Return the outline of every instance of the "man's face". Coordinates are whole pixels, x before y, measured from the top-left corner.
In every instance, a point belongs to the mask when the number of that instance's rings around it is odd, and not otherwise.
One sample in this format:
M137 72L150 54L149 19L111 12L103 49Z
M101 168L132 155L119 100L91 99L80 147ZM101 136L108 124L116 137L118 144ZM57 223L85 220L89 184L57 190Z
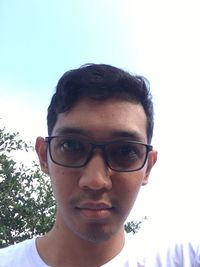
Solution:
M149 157L145 166L141 170L133 172L117 172L110 169L106 164L101 150L97 149L86 166L79 168L72 168L59 166L52 162L48 152L47 159L39 154L42 167L45 160L46 167L41 169L50 175L57 206L57 225L65 231L67 231L79 238L92 242L99 242L111 238L112 236L123 232L123 225L136 199L139 190L141 186L147 184L149 173L156 160L156 151L149 152ZM54 127L52 135L62 135L69 132L77 137L83 137L93 142L97 142L112 141L118 139L127 140L134 140L137 135L137 140L147 144L146 127L146 116L141 105L124 101L116 100L96 101L84 99L79 102L68 112L60 114ZM41 146L46 147L44 142L37 146Z

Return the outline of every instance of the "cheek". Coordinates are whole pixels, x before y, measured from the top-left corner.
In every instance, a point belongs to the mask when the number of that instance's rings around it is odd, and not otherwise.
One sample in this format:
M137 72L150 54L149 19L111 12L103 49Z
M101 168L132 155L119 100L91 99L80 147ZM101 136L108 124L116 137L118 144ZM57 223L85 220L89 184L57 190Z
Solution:
M77 187L78 181L78 172L77 174L76 170L72 170L58 166L54 166L54 168L51 168L49 172L50 178L51 178L51 182L55 198L58 204L60 201L64 201L68 198L73 194Z
M121 202L121 207L128 212L129 212L132 207L133 206L136 199L139 191L141 187L143 179L140 177L143 177L141 173L135 174L137 173L135 173L131 175L127 173L128 174L122 175L124 176L119 179L116 179L114 184L112 185L116 188L116 192L119 198L120 204Z

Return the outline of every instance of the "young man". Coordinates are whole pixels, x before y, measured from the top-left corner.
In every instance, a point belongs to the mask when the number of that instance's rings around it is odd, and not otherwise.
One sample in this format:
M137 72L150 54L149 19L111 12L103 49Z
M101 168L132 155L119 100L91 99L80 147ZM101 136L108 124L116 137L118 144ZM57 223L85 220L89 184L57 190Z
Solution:
M153 132L153 105L147 81L141 77L132 75L120 69L107 65L101 65L91 64L65 73L59 81L54 95L49 106L47 119L49 138L38 137L35 145L42 171L50 176L57 205L56 221L52 230L44 236L35 238L1 250L0 255L0 267L45 267L49 266L56 267L87 267L114 266L118 267L133 266L146 266L150 267L167 266L186 266L184 265L168 265L164 253L163 266L159 255L152 253L149 258L147 251L142 248L143 254L142 256L139 244L125 240L124 223L137 197L140 187L147 184L151 170L157 160L157 153L150 144Z

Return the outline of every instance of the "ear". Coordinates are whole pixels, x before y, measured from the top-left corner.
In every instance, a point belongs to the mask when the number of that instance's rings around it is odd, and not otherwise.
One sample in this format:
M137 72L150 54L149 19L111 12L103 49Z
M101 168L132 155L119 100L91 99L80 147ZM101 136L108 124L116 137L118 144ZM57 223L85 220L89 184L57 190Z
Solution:
M150 173L153 167L157 160L157 151L153 150L154 151L149 152L147 163L147 165L144 178L143 179L142 185L146 185L148 182Z
M35 147L35 149L37 153L39 160L41 169L45 174L49 174L48 165L47 156L47 152L48 144L45 142L44 138L40 137L39 136L36 140Z

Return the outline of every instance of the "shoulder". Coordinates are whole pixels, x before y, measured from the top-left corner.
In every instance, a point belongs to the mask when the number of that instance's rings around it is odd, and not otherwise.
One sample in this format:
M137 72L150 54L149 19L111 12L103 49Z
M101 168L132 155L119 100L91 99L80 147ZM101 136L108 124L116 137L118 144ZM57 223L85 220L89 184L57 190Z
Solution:
M140 233L133 235L129 234L127 245L128 258L131 263L134 257L137 262L137 266L154 267L161 267L159 266L168 267L200 267L200 240L198 236L180 237L179 235L164 237L161 235L154 235L156 236L141 234Z
M156 250L155 251L156 253L155 258L157 262L161 262L167 266L171 266L190 267L195 266L195 267L199 266L200 267L200 240L198 240L194 237L191 236L190 238L182 237L183 238L178 237L175 239L173 238L172 237L170 241L169 238L163 240L159 242L158 241L158 246L156 246Z
M0 250L0 267L12 267L10 266L20 267L27 266L25 267L33 266L31 265L30 264L30 255L33 254L34 249L36 249L35 246L35 238L33 239L24 241L20 243L13 245L9 245L11 246L1 249Z

